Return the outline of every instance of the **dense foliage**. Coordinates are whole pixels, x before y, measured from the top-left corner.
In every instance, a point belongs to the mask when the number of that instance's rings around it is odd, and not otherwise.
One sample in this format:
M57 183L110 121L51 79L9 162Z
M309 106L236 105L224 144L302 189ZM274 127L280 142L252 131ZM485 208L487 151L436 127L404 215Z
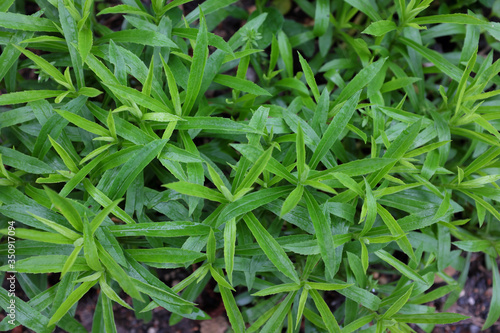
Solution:
M29 300L16 299L15 325L6 317L0 324L1 331L22 325L38 332L50 332L57 326L70 333L87 331L74 317L75 304L92 288L100 290L93 321L92 332L115 332L113 303L135 310L141 318L159 306L171 311L170 325L185 319L210 319L194 302L212 278L222 298L233 332L385 332L410 332L416 325L428 332L437 324L456 323L466 316L438 311L425 304L446 295L445 310L456 301L467 277L471 252L484 252L487 267L493 272L493 297L484 328L492 326L500 317L499 235L500 123L499 74L500 24L488 21L500 9L490 1L458 1L449 6L429 0L394 1L329 0L257 1L251 14L231 0L207 0L184 17L180 7L190 0L152 0L150 6L133 0L114 6L95 0L37 0L30 2L7 0L0 2L0 88L0 143L0 231L4 236L0 249L3 274L10 274L8 234L15 228L16 279ZM167 286L156 272L185 267L191 275L174 286ZM226 40L212 32L229 16L246 23ZM124 14L123 22L113 30L102 21L111 14ZM341 306L331 308L324 295L345 296ZM0 289L0 306L6 310L11 298L6 289ZM60 281L48 289L47 276L56 273ZM445 273L449 265L459 272L458 278ZM392 278L378 284L379 272ZM434 285L436 276L445 282Z

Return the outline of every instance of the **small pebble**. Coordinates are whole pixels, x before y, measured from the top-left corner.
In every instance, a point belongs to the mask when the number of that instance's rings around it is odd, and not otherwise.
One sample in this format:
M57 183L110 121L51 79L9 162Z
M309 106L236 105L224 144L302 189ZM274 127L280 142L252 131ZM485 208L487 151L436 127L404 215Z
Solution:
M471 325L470 328L470 333L479 333L480 331L480 327L473 325Z

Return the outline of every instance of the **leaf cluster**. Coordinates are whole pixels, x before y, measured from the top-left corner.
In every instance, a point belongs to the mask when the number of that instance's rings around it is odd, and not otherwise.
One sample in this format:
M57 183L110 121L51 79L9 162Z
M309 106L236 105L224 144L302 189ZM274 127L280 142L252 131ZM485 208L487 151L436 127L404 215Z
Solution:
M458 299L467 279L472 252L482 252L493 275L492 301L483 329L493 326L500 316L500 279L497 259L500 254L500 138L499 59L500 25L482 16L480 2L463 14L470 1L458 1L453 7L428 0L364 1L296 0L292 3L314 24L289 19L287 1L258 1L251 15L232 0L208 0L184 17L180 7L191 0L152 0L150 5L128 0L114 7L94 0L34 0L41 10L28 16L15 0L0 3L0 105L0 272L11 272L9 236L15 228L15 275L30 301L16 298L16 323L38 332L50 332L57 326L70 333L87 331L74 317L74 307L92 287L99 290L92 332L116 332L113 303L135 310L137 318L149 320L158 306L171 312L170 326L185 318L202 321L211 318L194 303L212 278L221 297L233 332L379 332L414 332L414 324L429 333L436 324L449 324L468 318L459 314L437 311L427 303L446 296L445 311ZM226 41L213 31L229 16L247 22ZM168 286L157 272L185 268L189 276L174 286ZM125 17L121 30L113 31L100 19L111 14ZM450 38L449 52L436 52L437 38ZM46 289L48 273L59 273L60 282ZM0 307L8 308L8 291L0 288ZM460 273L458 279L445 273L450 266ZM490 50L478 49L480 39L488 41ZM327 297L343 299L332 309ZM0 325L1 330L13 329L7 318ZM396 277L382 284L378 279L382 275Z

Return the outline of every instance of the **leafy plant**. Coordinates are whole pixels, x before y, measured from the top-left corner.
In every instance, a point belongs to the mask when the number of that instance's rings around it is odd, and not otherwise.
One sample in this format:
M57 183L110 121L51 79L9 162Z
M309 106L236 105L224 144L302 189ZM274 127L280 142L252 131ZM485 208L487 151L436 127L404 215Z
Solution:
M116 6L92 0L34 0L40 11L25 14L23 3L8 0L0 4L1 83L0 212L1 235L9 235L15 220L16 278L29 301L15 297L17 311L14 325L5 318L0 324L2 331L21 325L38 332L52 331L56 326L71 333L87 331L74 317L75 304L93 287L100 290L91 331L116 332L113 308L115 302L143 316L159 306L171 312L171 326L183 319L204 320L211 318L194 303L211 279L216 282L233 332L335 332L411 332L416 326L430 333L436 324L449 324L468 318L460 314L438 311L426 304L447 295L444 309L451 307L465 286L472 252L482 252L493 275L493 296L483 330L493 326L500 316L499 235L500 124L498 92L500 61L493 61L499 49L500 25L482 16L482 4L463 0L450 7L427 0L333 1L258 1L251 15L232 0L208 0L185 16L180 8L191 0L152 0L150 6L127 0ZM213 30L229 15L247 22L226 41ZM190 275L175 286L167 286L156 271L185 268ZM120 30L111 30L100 18L110 14L124 14ZM1 272L13 271L8 262L9 245L6 237L0 247ZM11 296L0 288L0 306L6 310ZM438 38L446 38L448 52L436 52ZM48 274L58 273L59 282L47 289ZM287 13L292 6L304 14L294 21ZM327 297L344 297L340 306L332 308ZM460 272L458 280L446 273L449 266ZM385 284L376 280L380 273L392 278ZM480 46L484 39L492 50ZM445 283L435 284L436 275Z

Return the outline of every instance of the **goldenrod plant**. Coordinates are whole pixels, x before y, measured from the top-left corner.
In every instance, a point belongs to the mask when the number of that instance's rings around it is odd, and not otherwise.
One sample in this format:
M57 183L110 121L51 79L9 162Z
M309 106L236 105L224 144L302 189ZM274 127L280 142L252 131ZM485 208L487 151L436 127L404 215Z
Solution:
M88 331L74 316L75 306L91 288L99 290L91 332L117 332L113 310L115 302L144 318L159 306L171 312L170 326L185 318L192 320L211 319L195 301L208 284L221 296L232 332L414 332L417 328L430 333L436 324L452 324L468 317L445 310L456 302L467 280L472 252L482 252L487 269L492 272L491 304L482 329L490 328L500 318L500 282L498 259L500 252L500 116L499 79L500 24L495 21L500 11L495 1L370 0L256 1L252 12L234 0L208 0L187 8L191 0L124 0L118 5L96 0L5 0L0 3L0 234L0 269L7 278L14 272L25 299L0 288L0 306L6 311L14 299L15 320L8 316L0 323L2 332L21 325L36 332L52 332L56 327L74 333ZM216 33L230 16L243 22L237 32L223 38ZM158 277L177 268L185 269L188 278L169 286ZM439 311L427 304L444 296L447 300ZM111 27L104 24L109 14L118 16L120 24ZM333 308L324 295L341 300ZM48 287L48 276L56 277L56 283Z

